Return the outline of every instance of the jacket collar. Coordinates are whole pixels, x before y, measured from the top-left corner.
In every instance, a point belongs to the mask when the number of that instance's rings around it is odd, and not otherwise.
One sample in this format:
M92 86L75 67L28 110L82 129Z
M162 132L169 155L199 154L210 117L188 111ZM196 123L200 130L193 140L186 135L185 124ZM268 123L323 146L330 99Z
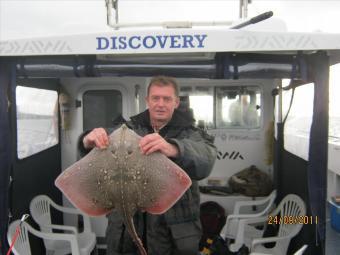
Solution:
M168 128L180 128L178 127L184 128L189 127L194 125L194 121L195 121L192 117L186 116L188 115L176 109L175 110L172 117L172 119L161 129ZM151 125L150 118L149 110L148 109L143 112L134 116L131 117L131 121L136 125L140 125L152 129Z

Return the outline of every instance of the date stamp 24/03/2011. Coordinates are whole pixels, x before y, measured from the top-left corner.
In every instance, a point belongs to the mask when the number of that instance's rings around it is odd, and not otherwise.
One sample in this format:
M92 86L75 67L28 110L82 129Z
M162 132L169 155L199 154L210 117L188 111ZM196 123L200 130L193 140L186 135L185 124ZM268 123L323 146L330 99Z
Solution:
M268 218L267 223L270 224L294 224L305 224L303 225L312 224L318 224L318 216L306 216L308 215L302 216L304 215L296 216L292 216L286 215L282 216L278 215L274 216L269 215Z

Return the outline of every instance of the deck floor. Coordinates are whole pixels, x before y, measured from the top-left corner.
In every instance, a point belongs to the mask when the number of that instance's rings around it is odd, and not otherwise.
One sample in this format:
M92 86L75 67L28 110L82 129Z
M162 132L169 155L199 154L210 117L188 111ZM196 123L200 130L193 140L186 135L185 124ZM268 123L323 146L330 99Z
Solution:
M340 233L335 230L331 227L330 220L329 212L327 212L328 218L327 216L326 225L326 241L325 254L328 255L336 255L340 254Z

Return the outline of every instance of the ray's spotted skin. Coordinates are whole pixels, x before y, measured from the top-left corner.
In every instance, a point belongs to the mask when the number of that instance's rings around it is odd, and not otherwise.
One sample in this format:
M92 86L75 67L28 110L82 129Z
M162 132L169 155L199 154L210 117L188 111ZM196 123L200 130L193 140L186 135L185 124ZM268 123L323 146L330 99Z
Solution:
M191 185L191 181L188 175L178 166L160 152L155 152L149 155L143 155L140 150L139 145L140 136L123 124L120 128L113 132L109 137L109 146L105 149L94 148L89 154L69 167L56 179L55 184L76 207L91 216L98 216L107 214L115 207L122 215L128 231L138 248L141 255L147 255L140 239L137 235L133 221L133 216L137 210L146 211L153 214L162 214L174 205L177 201Z

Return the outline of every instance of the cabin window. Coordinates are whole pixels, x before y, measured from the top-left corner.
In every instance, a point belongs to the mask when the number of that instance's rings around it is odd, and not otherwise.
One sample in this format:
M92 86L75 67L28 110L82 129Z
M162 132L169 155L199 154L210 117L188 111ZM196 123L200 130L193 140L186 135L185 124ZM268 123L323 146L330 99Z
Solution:
M192 109L194 117L198 126L202 126L208 129L216 128L219 129L223 128L230 129L255 129L260 127L261 113L261 95L260 88L255 86L230 86L226 87L218 86L208 86L202 87L181 87L181 102L185 100L189 101L189 107Z
M115 121L122 117L122 93L117 90L92 90L86 91L83 95L83 130L91 130L98 127L108 128L113 127Z
M182 87L180 90L180 105L178 109L181 111L188 112L195 120L197 125L199 125L205 128L214 128L214 119L213 115L214 103L214 91L213 87L207 86L194 87L196 88L188 87Z
M261 95L258 87L217 87L216 90L216 128L259 128L261 114L260 107Z
M313 111L314 89L313 83L298 87L297 87L295 91L293 103L286 122L284 131L285 147L286 150L306 160L308 159L310 130L312 121ZM340 109L338 105L340 90L340 86L337 85L340 78L340 64L330 66L329 87L329 143L340 145ZM287 91L283 91L283 117L286 116L289 106L292 90ZM288 85L290 80L286 79L282 81L284 87Z
M288 116L287 115L291 99L292 94L292 90L283 91L283 102L282 106L283 116L286 120L284 127L284 149L306 160L308 159L310 127L311 127L313 112L314 88L314 83L310 83L302 86L297 87L295 90L292 104ZM287 86L290 80L283 80L283 86Z
M56 91L19 86L16 87L17 130L17 155L19 159L22 159L37 153L55 145L58 143L58 95Z
M340 64L337 64L330 67L329 88L329 139L331 143L334 143L338 145L340 144L340 110L339 103L340 87L338 83L339 83L340 79Z

